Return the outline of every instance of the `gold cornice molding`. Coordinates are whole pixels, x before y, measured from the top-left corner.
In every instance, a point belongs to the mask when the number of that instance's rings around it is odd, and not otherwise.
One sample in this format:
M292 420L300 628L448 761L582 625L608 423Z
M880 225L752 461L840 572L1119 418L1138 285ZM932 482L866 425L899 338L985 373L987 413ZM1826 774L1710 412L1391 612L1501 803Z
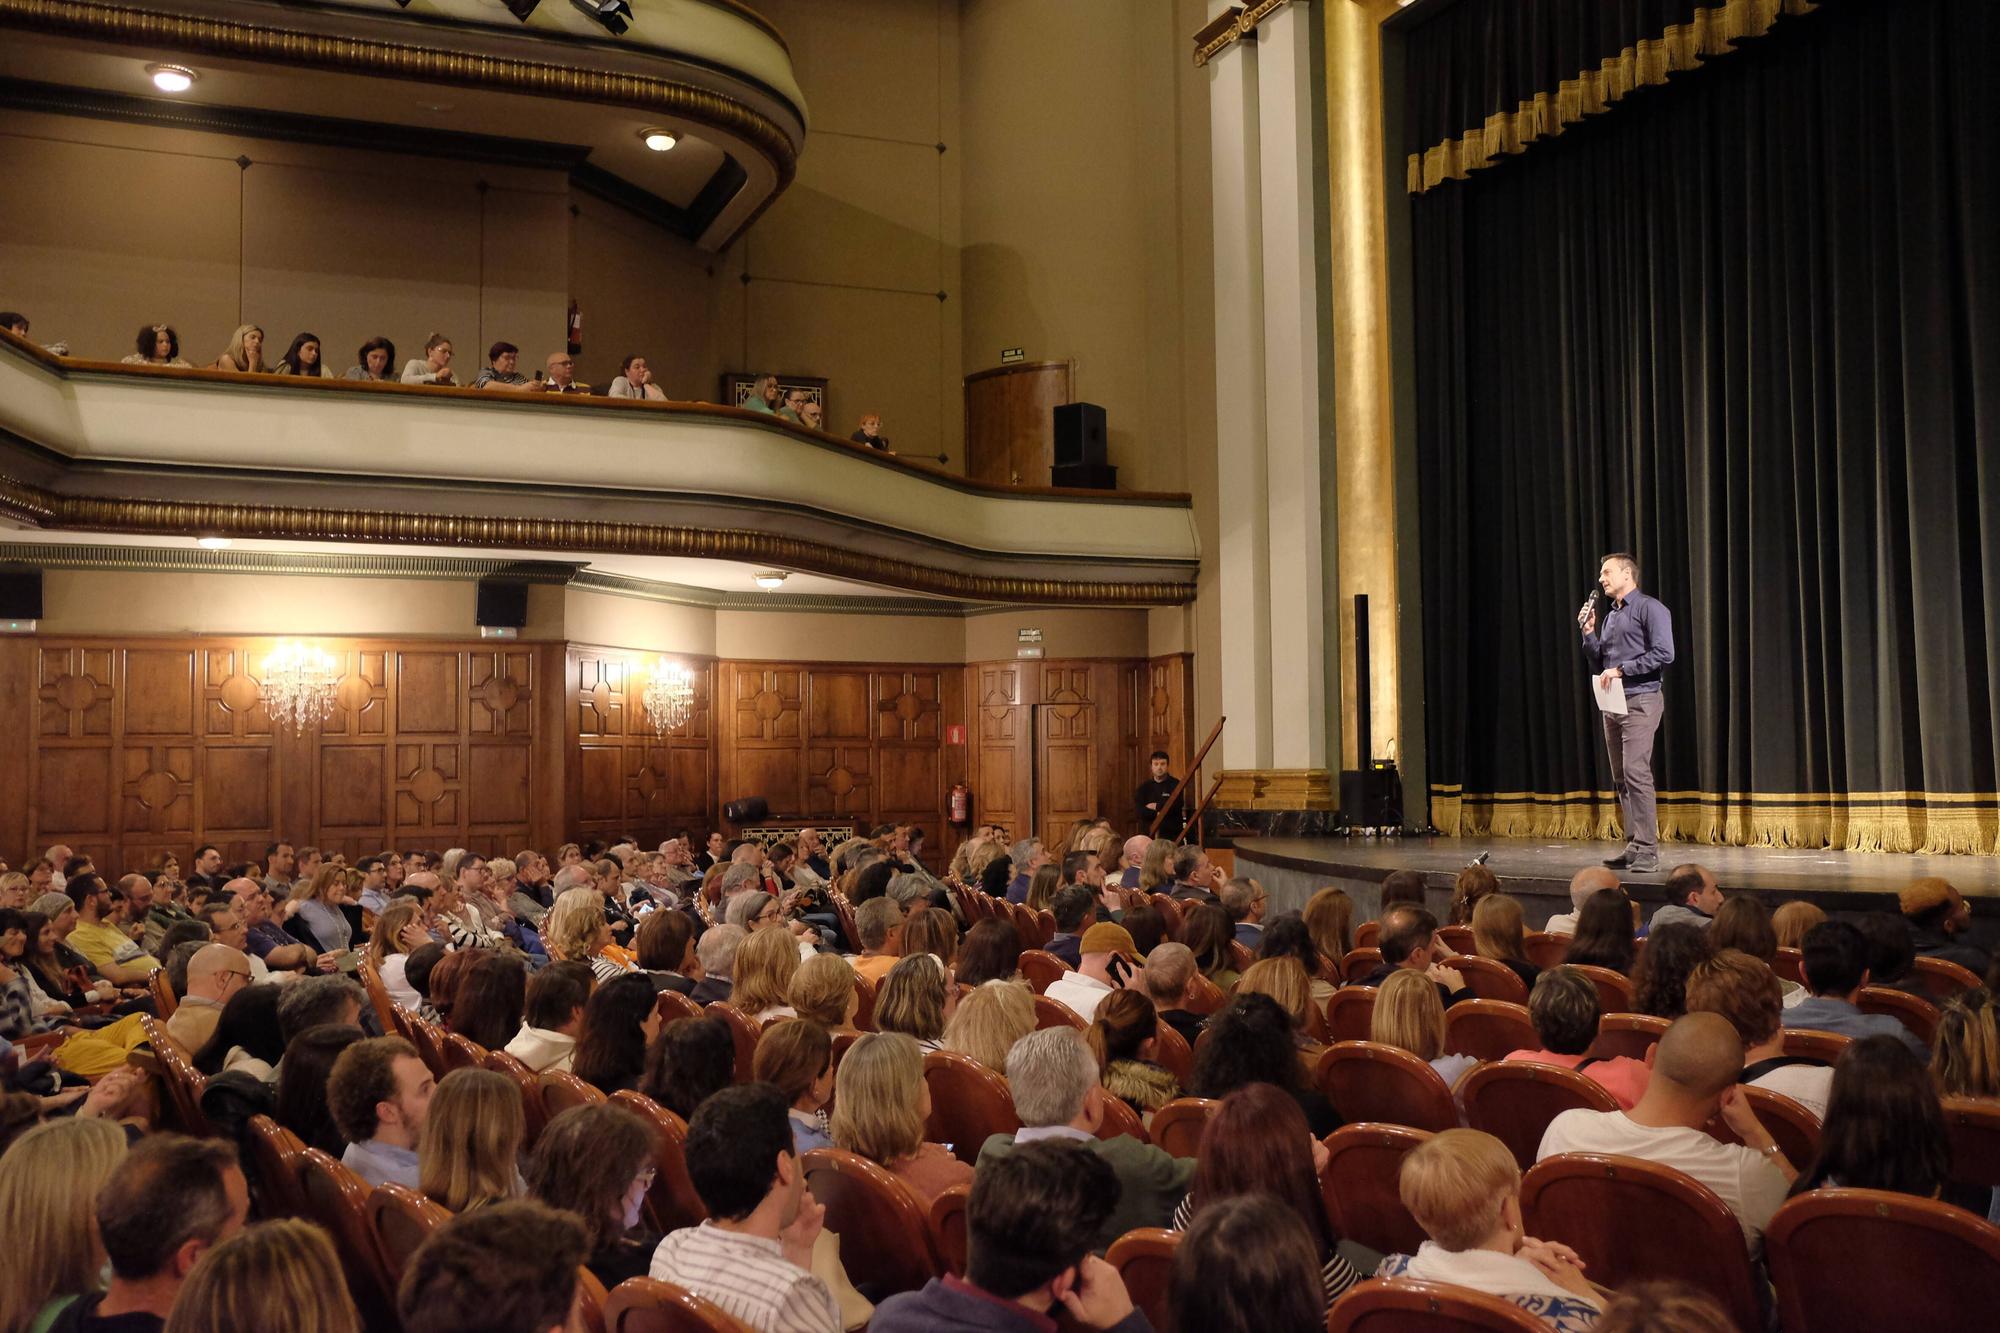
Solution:
M1183 605L1194 598L1193 582L1168 581L1064 580L964 573L820 542L745 529L699 528L677 525L464 514L160 501L133 498L65 495L0 475L0 514L45 531L94 531L186 537L209 534L248 539L297 540L709 558L756 563L972 601L1050 605L1132 606Z
M1257 28L1265 18L1294 0L1255 0L1246 6L1233 6L1225 10L1196 33L1193 38L1195 46L1194 65L1202 67L1230 46L1242 40L1254 40Z
M771 198L788 186L795 174L797 153L790 139L777 124L753 108L725 94L659 77L533 60L468 53L414 43L331 35L225 19L164 13L89 0L0 0L0 27L24 28L158 50L163 49L540 96L557 96L682 117L740 137L767 157L779 177Z
M1337 809L1330 771L1323 769L1244 769L1223 771L1210 807L1217 810L1249 810L1272 811L1327 810Z

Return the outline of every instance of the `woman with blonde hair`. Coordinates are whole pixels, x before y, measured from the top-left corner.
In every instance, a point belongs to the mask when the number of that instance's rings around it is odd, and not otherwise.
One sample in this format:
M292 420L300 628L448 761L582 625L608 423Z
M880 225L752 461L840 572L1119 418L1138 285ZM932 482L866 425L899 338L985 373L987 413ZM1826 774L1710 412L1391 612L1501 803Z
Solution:
M262 353L265 332L256 326L245 324L235 330L226 349L213 364L212 369L242 373L270 373L272 368L264 363Z
M1772 914L1772 923L1777 939L1777 947L1800 949L1805 934L1814 926L1822 923L1828 919L1824 911L1812 903L1802 900L1793 900L1783 904Z
M166 1333L248 1333L252 1330L284 1328L290 1333L360 1333L361 1321L348 1293L341 1263L325 1230L305 1220L285 1219L252 1225L207 1251L181 1284L165 1326Z
M1235 995L1263 994L1273 999L1290 1015L1302 1045L1308 1040L1306 1023L1312 1006L1311 981L1302 964L1294 956L1264 958L1254 963L1242 974L1235 987Z
M330 862L322 865L309 881L293 889L290 900L299 922L307 928L320 954L346 951L351 945L352 929L347 917L338 909L347 901L347 876L344 868Z
M1304 907L1302 917L1318 951L1329 963L1327 970L1339 976L1344 957L1352 947L1353 903L1344 890L1329 886L1315 892Z
M798 949L790 932L782 929L766 929L752 932L738 949L731 974L732 990L727 1002L759 1023L773 1019L797 1017L797 1012L787 1001L789 989L801 965Z
M956 993L941 962L933 954L907 954L887 974L878 993L873 1016L878 1031L903 1033L915 1039L924 1051L939 1050L947 1022L955 1006Z
M384 988L398 1007L415 1013L423 1007L423 998L408 981L406 971L409 951L432 941L423 923L425 908L416 899L406 897L392 900L378 917L365 951L367 958Z
M1038 867L1031 876L1024 904L1032 911L1052 910L1054 894L1060 887L1061 870L1057 864L1051 863Z
M479 1068L455 1068L436 1084L418 1141L420 1189L428 1198L455 1214L525 1194L518 1164L526 1129L521 1093L506 1075Z
M799 965L786 992L786 999L798 1017L816 1022L832 1034L856 1032L853 1021L860 1000L854 969L837 954L817 954Z
M1173 840L1166 838L1154 838L1148 846L1141 863L1137 889L1145 893L1166 892L1172 881L1170 861L1177 847Z
M2000 1004L1990 990L1979 986L1962 992L1943 1004L1932 1044L1931 1073L1941 1096L1993 1098L2000 1097Z
M1015 1042L1037 1028L1033 991L1019 980L989 980L979 985L958 1001L940 1044L941 1049L966 1055L1004 1076L1006 1057Z
M612 940L612 932L604 917L602 894L594 888L579 886L560 893L544 922L544 946L551 960L587 962L600 982L625 974L629 969L606 952Z
M1531 993L1539 976L1539 969L1528 959L1525 948L1524 916L1518 900L1504 893L1494 892L1480 898L1473 910L1471 918L1475 955L1502 963L1515 973Z
M25 1131L0 1158L0 1236L6 1237L8 1277L0 1283L0 1329L14 1330L46 1325L37 1315L53 1302L96 1291L105 1258L94 1226L95 1198L127 1151L127 1140L120 1126L104 1119L75 1117L47 1122Z
M1403 1049L1428 1062L1450 1088L1479 1062L1475 1056L1445 1054L1446 1017L1436 983L1423 973L1406 968L1395 971L1380 987L1371 1020L1370 1040Z
M923 1073L922 1053L915 1041L902 1033L886 1032L863 1036L851 1047L837 1069L830 1133L837 1146L873 1161L897 1176L918 1195L926 1209L950 1186L972 1182L973 1167L956 1159L944 1146L923 1139L932 1104Z

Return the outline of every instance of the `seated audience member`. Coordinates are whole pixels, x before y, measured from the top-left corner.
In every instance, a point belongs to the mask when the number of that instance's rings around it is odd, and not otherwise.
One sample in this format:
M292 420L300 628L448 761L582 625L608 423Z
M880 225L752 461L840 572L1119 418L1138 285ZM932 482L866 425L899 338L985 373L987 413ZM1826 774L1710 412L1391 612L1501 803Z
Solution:
M340 1160L372 1187L389 1181L415 1189L421 1184L417 1144L435 1085L431 1074L409 1041L393 1036L363 1040L348 1046L335 1060L326 1089L333 1118L347 1146Z
M788 988L786 998L798 1017L811 1020L833 1034L857 1031L853 1022L859 1006L859 992L853 967L837 954L817 954L799 966Z
M1020 980L993 980L982 983L958 1001L939 1048L968 1056L991 1069L1004 1074L1007 1053L1017 1041L1038 1027L1031 989Z
M505 1046L505 1051L537 1073L553 1070L570 1073L583 1013L593 988L593 978L587 965L579 962L555 962L535 974L526 987L522 1028Z
M1970 940L1966 933L1971 925L1971 911L1961 893L1945 879L1932 877L1918 880L1899 893L1901 912L1908 922L1918 956L1940 959L1959 964L1982 977L1992 965L1993 957Z
M1450 956L1436 941L1437 921L1428 910L1405 902L1388 907L1380 919L1378 942L1383 961L1361 978L1351 980L1355 984L1379 987L1398 970L1409 970L1427 976L1436 986L1441 1004L1446 1006L1475 996L1465 985L1463 975L1440 960Z
M1563 960L1567 964L1600 966L1629 976L1637 953L1629 898L1621 888L1596 893L1584 904Z
M424 906L413 898L399 898L384 907L377 918L364 952L386 992L398 1007L414 1013L422 1007L423 998L409 982L406 971L412 951L432 942L422 923L425 912Z
M1645 1092L1630 1111L1598 1112L1579 1108L1561 1112L1551 1121L1539 1148L1538 1161L1560 1153L1587 1152L1635 1157L1679 1170L1714 1191L1736 1216L1754 1258L1765 1227L1798 1172L1759 1121L1737 1084L1743 1067L1742 1042L1728 1021L1718 1014L1692 1013L1676 1021L1660 1039ZM1705 1127L1718 1112L1742 1144L1724 1144L1707 1134Z
M787 1104L795 1154L836 1146L828 1132L825 1107L832 1098L835 1080L831 1039L826 1029L808 1019L787 1019L773 1025L760 1037L754 1057L753 1080L776 1087Z
M1803 945L1803 969L1810 997L1789 1008L1784 1019L1787 1027L1832 1032L1855 1038L1877 1035L1893 1036L1904 1043L1920 1060L1928 1061L1929 1053L1922 1042L1893 1015L1863 1013L1854 1002L1870 981L1866 940L1858 929L1845 922L1827 921L1808 930Z
M1029 887L1023 899L1024 905L1034 912L1052 911L1054 897L1061 884L1061 872L1059 866L1053 863L1046 863L1036 867L1029 877Z
M487 366L478 372L471 387L478 389L525 391L535 390L539 387L518 369L519 348L513 344L503 341L497 341L489 347Z
M855 913L857 932L860 936L861 954L851 960L856 972L872 982L881 983L900 960L904 912L902 906L885 895L861 902Z
M1225 1333L1314 1333L1327 1325L1321 1296L1321 1271L1315 1260L1312 1236L1294 1211L1267 1195L1245 1194L1209 1206L1194 1222L1174 1253L1169 1296L1173 1327Z
M269 373L273 370L262 359L264 331L256 326L247 324L238 327L233 334L227 347L212 365L211 369L242 373Z
M1406 1208L1429 1237L1414 1255L1394 1255L1385 1259L1375 1276L1432 1281L1467 1287L1514 1303L1558 1333L1584 1333L1601 1313L1603 1298L1582 1272L1577 1256L1566 1246L1526 1236L1520 1199L1521 1173L1510 1150L1496 1137L1470 1129L1452 1129L1434 1135L1404 1157L1399 1174L1399 1194Z
M1870 986L1894 990L1930 1000L1930 990L1915 968L1917 954L1908 923L1902 916L1883 912L1864 912L1855 917L1852 922L1862 934L1866 944Z
M1483 862L1475 862L1460 869L1454 878L1453 891L1447 915L1447 924L1458 926L1471 926L1479 903L1489 896L1499 892L1498 876Z
M1712 954L1728 949L1738 950L1773 967L1778 959L1778 940L1773 912L1752 894L1742 893L1726 900L1716 913L1714 922L1705 933ZM1808 993L1802 984L1779 977L1784 1006L1789 1007L1806 998Z
M1098 899L1095 891L1084 885L1073 884L1059 888L1050 908L1055 919L1056 932L1044 950L1061 959L1073 970L1080 965L1080 945L1082 933L1097 920Z
M657 1007L657 993L645 975L627 974L596 987L585 1007L581 1029L572 1058L571 1073L606 1094L636 1088L644 1068L646 1048L663 1026Z
M1203 848L1194 844L1181 844L1172 850L1167 864L1174 883L1167 891L1170 897L1179 902L1193 901L1214 905L1217 901L1214 890L1219 881L1218 873Z
M366 1038L362 1030L354 1025L324 1024L296 1032L287 1039L272 1118L299 1137L305 1146L317 1148L337 1158L343 1154L347 1145L330 1110L328 1088L331 1072L340 1055L350 1046Z
M1100 1004L1084 1038L1099 1066L1100 1081L1107 1092L1123 1101L1144 1118L1181 1094L1176 1076L1153 1059L1160 1017L1149 1000L1136 989L1116 991Z
M427 1197L454 1214L519 1197L524 1191L519 1162L526 1129L521 1093L508 1076L478 1067L451 1070L435 1087L418 1136L419 1189Z
M739 406L751 411L775 416L780 396L780 390L776 376L767 373L756 376L749 393Z
M571 1326L579 1283L579 1270L589 1253L587 1234L574 1216L529 1200L498 1203L453 1217L431 1233L407 1260L395 1301L403 1333L553 1333Z
M629 355L621 363L619 375L612 380L607 393L612 398L633 398L665 402L666 396L655 380L643 356Z
M98 1289L103 1258L93 1228L93 1202L128 1150L127 1136L112 1120L79 1114L74 1117L48 1120L23 1130L0 1157L0 1234L7 1238L6 1280L0 1283L0 1329L46 1328L52 1316L74 1297Z
M1602 1007L1597 987L1588 977L1565 964L1542 972L1528 1002L1530 1019L1543 1046L1538 1050L1519 1050L1509 1053L1504 1060L1521 1060L1557 1065L1580 1072L1612 1094L1622 1108L1633 1108L1645 1092L1650 1072L1646 1062L1624 1056L1593 1058L1587 1052L1598 1036Z
M1816 1060L1784 1055L1781 1024L1783 1012L1779 980L1764 962L1734 949L1720 951L1690 972L1686 987L1686 1011L1718 1014L1730 1022L1745 1047L1745 1067L1738 1081L1790 1097L1824 1120L1833 1074L1832 1068Z
M315 1224L296 1218L250 1225L207 1251L182 1283L165 1326L167 1333L240 1333L244 1330L286 1328L299 1333L361 1333L362 1324L348 1291L341 1263L327 1232Z
M279 362L273 369L275 374L321 378L330 377L322 361L320 340L316 334L302 332L296 336Z
M617 1105L600 1104L572 1107L553 1118L536 1141L528 1166L527 1182L530 1195L544 1204L567 1211L583 1224L590 1246L584 1265L609 1289L630 1277L645 1276L659 1234L639 1229L647 1191L654 1178L657 1147L653 1127L640 1116Z
M781 419L796 424L802 424L801 410L808 400L808 394L806 389L795 387L784 391L782 403L776 410L775 414Z
M976 883L979 892L990 898L1002 899L1008 896L1016 879L1013 861L1006 851L995 847L986 857L982 866L976 858L974 864L979 872ZM1024 896L1026 887L1025 880L1021 883Z
M401 371L401 382L405 384L430 384L450 386L456 384L450 366L453 350L450 340L434 332L425 343L425 356L421 359L411 359Z
M463 1036L485 1050L504 1050L522 1029L528 976L520 957L509 952L471 951L459 968L450 996L449 1013L443 1024L448 1031Z
M1696 863L1686 863L1673 867L1664 884L1666 902L1654 912L1648 925L1649 949L1651 938L1663 925L1683 924L1706 930L1725 900L1712 871Z
M341 908L347 903L347 887L344 870L339 866L323 865L310 880L302 881L293 889L290 900L294 907L293 917L286 928L296 935L301 935L323 955L343 952L350 947L354 928Z
M1148 896L1170 893L1173 885L1172 857L1181 845L1167 838L1158 838L1150 841L1141 859L1139 875L1135 887Z
M1739 1333L1736 1322L1713 1296L1682 1282L1643 1282L1630 1284L1605 1305L1603 1318L1595 1325L1595 1333Z
M317 967L317 951L311 946L290 936L279 923L272 919L274 901L271 893L256 880L247 876L233 876L224 882L222 891L246 929L248 952L262 960L272 972L311 972Z
M1519 901L1505 893L1495 892L1482 897L1473 909L1471 922L1475 955L1502 963L1518 976L1531 993L1541 972L1526 956L1524 918Z
M122 364L169 366L188 368L190 364L181 358L177 334L171 326L164 324L143 326L137 333L135 353L122 357Z
M1274 1087L1253 1083L1227 1096L1211 1115L1202 1132L1190 1191L1175 1209L1171 1226L1183 1232L1207 1210L1238 1196L1265 1195L1278 1202L1303 1223L1314 1248L1324 1301L1319 1315L1362 1276L1337 1249L1340 1241L1328 1222L1319 1177L1326 1147L1313 1137L1296 1102Z
M671 1021L648 1047L646 1067L637 1090L686 1121L709 1096L733 1083L736 1047L730 1030L723 1020L710 1017L689 1017Z
M912 954L899 962L882 982L876 995L873 1018L877 1031L901 1033L914 1039L924 1052L940 1049L944 1031L957 1002L957 992L946 970L933 954Z
M1883 1036L1855 1040L1842 1054L1835 1067L1816 1158L1801 1169L1790 1190L1793 1195L1820 1188L1857 1188L1893 1191L1928 1199L1937 1197L1951 1175L1951 1148L1936 1087L1919 1061L1901 1044Z
M1165 1226L1186 1191L1196 1165L1192 1159L1174 1158L1156 1146L1122 1134L1110 1139L1097 1138L1108 1094L1099 1080L1098 1062L1080 1033L1065 1026L1037 1031L1019 1040L1008 1054L1007 1078L1022 1129L1012 1135L994 1134L980 1147L979 1166L982 1175L993 1162L1029 1144L1050 1140L1076 1141L1111 1166L1119 1182L1118 1202L1093 1240L1093 1249L1104 1250L1119 1236L1134 1228ZM836 1098L836 1125L841 1110Z
M1710 938L1712 930L1677 921L1662 925L1657 923L1650 931L1645 949L1633 968L1633 1012L1673 1020L1686 1011L1685 990L1688 973L1714 953Z
M1313 1002L1323 1006L1336 987L1330 978L1338 975L1338 968L1329 969L1300 912L1285 912L1265 923L1257 952L1259 961L1286 958L1296 961L1306 977ZM1124 924L1130 929L1129 918Z
M852 442L890 453L888 437L881 434L881 418L878 412L866 412L860 417L856 431L849 437Z
M1214 903L1191 902L1182 908L1182 923L1175 940L1187 946L1195 957L1197 969L1221 990L1230 991L1241 978L1234 966L1230 946L1233 942L1233 928L1225 912Z
M1316 1137L1323 1137L1341 1126L1341 1118L1326 1098L1308 1085L1298 1054L1292 1017L1267 995L1237 996L1208 1020L1209 1039L1196 1054L1186 1094L1216 1100L1251 1082L1269 1082L1290 1094L1300 1105Z
M955 977L959 984L976 987L992 980L1011 980L1018 977L1019 956L1022 950L1019 932L1010 921L989 917L976 923L967 932L960 946L956 960Z
M165 1026L168 1033L188 1052L201 1051L215 1030L225 1005L234 994L250 985L249 958L241 951L220 943L209 943L198 948L189 960L185 993Z
M1578 871L1571 879L1569 890L1573 909L1571 913L1550 917L1542 929L1546 934L1573 936L1585 905L1597 892L1621 888L1617 875L1607 867L1591 866Z
M842 1318L831 1287L811 1271L814 1245L823 1227L825 1211L808 1192L782 1093L765 1083L728 1088L707 1100L689 1123L686 1146L688 1176L709 1215L699 1226L679 1229L661 1240L650 1261L650 1277L685 1287L761 1333L839 1333Z
M357 363L345 372L343 379L354 381L387 382L393 380L396 351L393 341L385 337L375 336L363 343L357 351Z
M125 921L124 899L95 874L85 873L69 878L64 891L74 905L78 916L64 943L84 957L97 974L119 986L144 984L161 963L143 951L121 928Z
M817 431L823 430L824 422L824 410L822 404L816 401L808 400L801 407L799 411L800 423L810 429Z
M847 1052L837 1068L830 1134L837 1146L873 1161L901 1179L927 1208L945 1189L971 1180L972 1168L957 1159L944 1146L923 1139L932 1104L922 1068L922 1053L914 1040L900 1033L885 1032L863 1035Z
M575 379L573 357L566 352L549 353L545 363L546 378L541 386L545 392L563 394L590 394L590 386Z
M1138 889L1144 861L1154 839L1144 834L1136 834L1119 843L1117 866L1107 873L1107 884L1112 888Z
M1405 969L1396 971L1382 983L1372 1011L1369 1040L1409 1052L1426 1061L1448 1087L1454 1087L1463 1076L1480 1063L1476 1056L1445 1053L1446 1015L1435 984L1419 973Z
M703 1005L729 999L733 990L731 977L736 957L749 933L741 926L719 925L710 927L701 934L696 948L704 975L689 996L695 1003Z
M1310 1037L1308 1026L1309 1016L1314 1008L1308 974L1296 958L1261 958L1243 973L1234 990L1235 995L1261 994L1276 1000L1292 1017L1295 1027L1295 1038L1302 1050L1316 1054L1321 1046Z
M1427 886L1424 874L1419 871L1405 869L1392 872L1385 877L1380 892L1378 918L1386 915L1390 908L1400 905L1422 908L1426 906Z
M1160 945L1146 955L1141 980L1146 996L1153 1004L1161 1019L1179 1033L1192 1049L1206 1020L1204 1016L1186 1008L1188 990L1197 974L1195 955L1184 943L1168 942Z
M1268 894L1256 880L1244 877L1229 879L1222 887L1218 896L1220 905L1232 922L1234 940L1255 952L1260 948L1263 931L1262 923L1268 901Z
M1100 1003L1114 991L1123 987L1133 978L1139 967L1139 959L1131 936L1122 926L1108 922L1099 922L1084 933L1079 942L1079 966L1073 971L1065 973L1046 988L1045 996L1067 1006L1087 1023L1093 1018Z
M1804 936L1808 930L1828 919L1824 911L1815 905L1802 899L1794 899L1780 905L1772 914L1772 925L1780 948L1802 949Z
M1165 919L1158 908L1147 902L1112 915L1110 919L1123 927L1133 939L1137 956L1143 959L1168 938ZM1119 892L1115 889L1108 891L1114 896ZM1100 899L1099 912L1105 911Z
M236 1069L265 1084L276 1083L276 1068L286 1049L279 1014L281 992L277 986L245 986L230 996L204 1045L190 1049L195 1069L209 1078Z
M606 981L631 971L612 951L613 930L606 920L603 897L594 887L580 886L563 889L544 921L543 942L551 958L586 964L597 980Z
M1941 1096L2000 1098L2000 1009L1993 992L1981 986L1961 993L1943 1004L1933 1046L1931 1073Z
M904 955L929 954L943 964L948 971L953 967L959 946L959 934L957 924L951 913L939 908L925 906L918 900L907 906L901 944Z
M797 942L786 929L777 928L754 928L737 952L732 971L732 990L728 1003L760 1024L775 1018L797 1017L796 1012L785 1000L801 963ZM764 897L775 912L777 901L759 893L741 895L740 899Z

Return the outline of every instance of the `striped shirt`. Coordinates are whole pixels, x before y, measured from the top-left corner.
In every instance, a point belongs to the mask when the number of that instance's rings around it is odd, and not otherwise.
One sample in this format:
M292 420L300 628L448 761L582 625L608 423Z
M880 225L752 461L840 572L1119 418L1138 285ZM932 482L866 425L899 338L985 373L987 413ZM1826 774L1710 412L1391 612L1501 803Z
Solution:
M785 1259L779 1241L724 1230L708 1221L673 1232L662 1239L650 1263L650 1277L686 1288L763 1333L840 1333L842 1325L836 1302L826 1282Z

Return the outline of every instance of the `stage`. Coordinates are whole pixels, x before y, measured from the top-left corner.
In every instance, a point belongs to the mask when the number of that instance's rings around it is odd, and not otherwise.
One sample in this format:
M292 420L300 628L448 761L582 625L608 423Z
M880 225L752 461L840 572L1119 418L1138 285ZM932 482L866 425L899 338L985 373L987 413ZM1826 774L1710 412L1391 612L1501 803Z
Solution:
M1271 894L1274 912L1299 908L1318 887L1336 883L1355 897L1361 920L1375 915L1381 882L1390 872L1408 868L1426 873L1428 905L1443 919L1456 872L1483 851L1504 892L1520 898L1531 927L1569 909L1568 884L1575 871L1621 852L1619 842L1557 842L1511 838L1258 837L1235 840L1236 874L1256 877ZM1971 902L1981 943L2000 935L2000 857L1920 855L1674 843L1662 846L1658 872L1620 875L1632 896L1649 907L1664 901L1662 886L1670 868L1691 860L1710 868L1725 892L1752 891L1774 906L1787 899L1804 897L1830 912L1897 910L1897 890L1914 879L1937 875L1951 882Z

